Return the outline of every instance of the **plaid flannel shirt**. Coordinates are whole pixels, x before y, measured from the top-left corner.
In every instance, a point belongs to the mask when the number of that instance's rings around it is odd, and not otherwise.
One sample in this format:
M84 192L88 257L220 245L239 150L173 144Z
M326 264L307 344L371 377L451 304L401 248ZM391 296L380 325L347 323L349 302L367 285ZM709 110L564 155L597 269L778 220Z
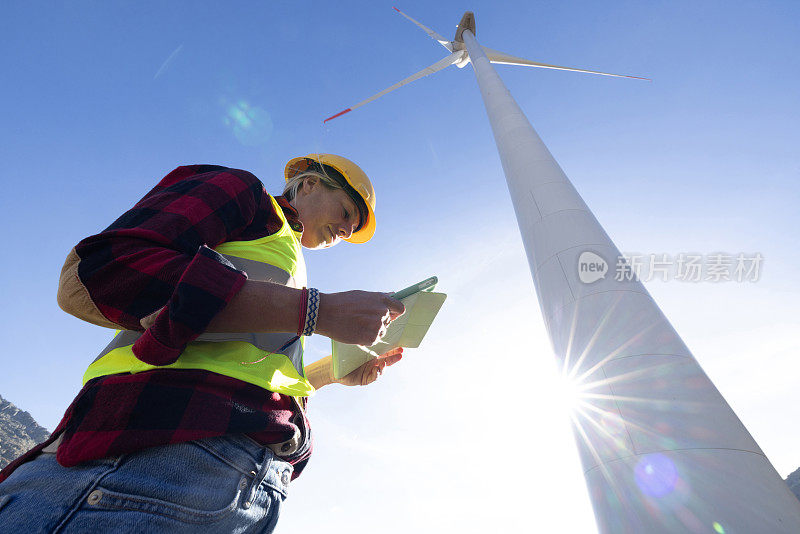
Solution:
M77 274L92 303L106 319L126 329L142 331L141 319L161 309L154 322L134 344L133 352L141 360L158 366L174 362L189 342L200 336L212 319L241 288L247 277L212 249L225 241L257 239L277 232L282 223L260 181L250 172L211 165L180 166L166 176L155 188L105 230L80 242L74 249L80 259ZM227 376L201 370L158 369L140 373L104 376L89 381L77 395L50 439L8 465L0 474L1 482L19 465L32 458L60 436L56 458L61 465L69 467L94 459L133 452L150 447L234 433L245 433L263 444L278 443L292 438L301 426L291 398ZM311 454L310 436L301 453L288 459L295 467L293 478L299 475ZM283 197L275 197L294 230L303 230L295 211Z

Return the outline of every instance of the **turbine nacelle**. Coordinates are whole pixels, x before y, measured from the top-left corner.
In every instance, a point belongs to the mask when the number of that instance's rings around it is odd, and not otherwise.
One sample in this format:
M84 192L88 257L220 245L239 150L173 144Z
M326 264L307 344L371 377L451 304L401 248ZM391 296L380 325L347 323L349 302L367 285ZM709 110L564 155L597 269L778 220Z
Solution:
M456 34L455 33L454 43L461 43L463 47L463 32L466 30L470 30L476 36L476 27L474 13L467 10L462 17L457 27Z
M464 13L457 27L455 38L451 41L415 20L398 9L399 8L392 7L399 13L421 29L450 52L449 56L378 93L324 120L325 122L345 114L378 98L402 86L439 71L452 65L462 68L471 62L463 38L464 31L470 31L474 37L476 31L475 18L473 12L468 11ZM649 80L641 77L615 74L548 64L525 59L502 52L482 47L487 57L491 63L534 67L578 72L616 77L622 77Z

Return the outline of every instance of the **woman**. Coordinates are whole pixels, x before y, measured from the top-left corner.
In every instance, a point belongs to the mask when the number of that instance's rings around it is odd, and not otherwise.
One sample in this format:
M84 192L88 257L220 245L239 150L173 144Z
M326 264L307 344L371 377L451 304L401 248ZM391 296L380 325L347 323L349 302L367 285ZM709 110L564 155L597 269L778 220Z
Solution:
M282 197L268 196L258 178L245 171L206 165L179 167L166 176L153 190L103 232L83 240L70 252L61 274L58 299L63 310L91 323L121 330L84 373L84 385L49 440L7 466L0 474L0 525L17 532L182 532L272 532L290 480L301 473L311 453L311 433L305 411L306 397L333 380L330 357L303 367L303 338L316 333L346 343L372 345L404 310L402 303L383 293L359 291L325 294L307 286L302 248L328 248L343 240L358 244L368 241L375 232L375 193L363 170L345 158L327 153L292 159L285 168L286 186ZM338 382L347 385L366 385L402 356L399 348L367 363Z

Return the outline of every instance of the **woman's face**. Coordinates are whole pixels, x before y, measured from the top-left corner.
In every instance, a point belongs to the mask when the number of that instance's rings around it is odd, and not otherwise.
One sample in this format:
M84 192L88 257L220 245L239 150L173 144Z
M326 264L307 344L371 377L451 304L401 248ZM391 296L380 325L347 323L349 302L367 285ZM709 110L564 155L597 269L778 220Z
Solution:
M300 220L304 226L301 242L304 247L311 249L328 248L349 237L359 225L359 213L356 204L343 189L331 189L325 186L315 177L310 177L305 180L291 203L298 212Z

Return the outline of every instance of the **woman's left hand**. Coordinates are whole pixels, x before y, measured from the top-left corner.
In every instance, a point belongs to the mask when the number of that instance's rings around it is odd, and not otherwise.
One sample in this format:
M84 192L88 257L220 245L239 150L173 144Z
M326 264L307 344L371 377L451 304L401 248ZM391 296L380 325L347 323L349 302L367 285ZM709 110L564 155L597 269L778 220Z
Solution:
M338 380L337 382L341 384L350 386L367 385L375 381L382 373L385 367L391 366L399 361L402 357L403 347L398 347L387 352L365 363L355 370Z

